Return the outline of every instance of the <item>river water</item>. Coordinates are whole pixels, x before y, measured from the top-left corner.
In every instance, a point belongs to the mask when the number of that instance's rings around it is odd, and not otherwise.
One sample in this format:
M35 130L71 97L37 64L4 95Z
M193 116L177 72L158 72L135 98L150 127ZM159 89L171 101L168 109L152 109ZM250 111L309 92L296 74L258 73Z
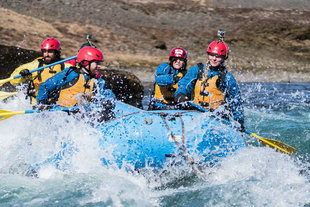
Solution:
M197 175L187 172L193 172L185 166L168 167L158 172L146 169L139 173L126 171L122 169L111 169L101 166L96 134L94 128L61 112L56 112L45 114L37 114L17 115L0 122L0 206L152 206L279 206L310 206L310 84L300 83L247 83L240 86L245 102L246 129L263 137L275 139L297 148L298 153L291 157L261 146L255 137L246 136L248 146L233 155L223 159L221 163L212 168L205 169L203 173ZM52 165L40 170L35 177L29 169L28 164L49 154L64 142L73 141L79 150L70 162L69 166L63 171L58 171ZM17 97L0 104L0 109L14 111L32 109L21 94Z

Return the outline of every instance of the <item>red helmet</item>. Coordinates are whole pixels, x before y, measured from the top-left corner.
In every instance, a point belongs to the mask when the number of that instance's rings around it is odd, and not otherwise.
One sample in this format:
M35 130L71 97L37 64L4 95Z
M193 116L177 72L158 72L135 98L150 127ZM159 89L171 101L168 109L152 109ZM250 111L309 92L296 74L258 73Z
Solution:
M85 66L89 64L89 62L94 61L98 61L102 62L104 61L103 56L100 50L97 49L92 47L85 47L81 49L80 49L77 56L77 62L79 63L83 63L81 62L86 61L82 64Z
M175 57L184 58L185 61L187 58L187 51L184 49L180 47L176 47L178 48L174 48L171 50L169 58Z
M60 52L61 48L60 42L57 39L53 38L48 38L44 40L41 45L41 50L55 50Z
M221 41L214 41L208 46L207 51L208 54L211 53L224 56L225 59L227 59L229 54L229 50L228 46L225 42Z

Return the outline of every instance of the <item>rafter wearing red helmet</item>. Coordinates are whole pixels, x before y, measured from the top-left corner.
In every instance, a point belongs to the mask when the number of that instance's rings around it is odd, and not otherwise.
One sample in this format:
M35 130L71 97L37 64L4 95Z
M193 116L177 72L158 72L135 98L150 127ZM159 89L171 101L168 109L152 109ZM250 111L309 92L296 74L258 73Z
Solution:
M105 84L104 80L100 78L96 78L96 73L97 75L99 65L104 61L103 56L100 50L92 47L85 47L78 51L77 60L78 66L72 66L59 73L42 84L41 85L38 92L37 101L40 105L58 105L63 107L67 107L79 105L87 105L91 103L101 104L104 103L106 104L100 112L100 119L105 121L113 117L113 113L111 110L113 109L115 96L111 90L105 88ZM109 108L109 110L105 109Z
M50 67L34 73L30 73L30 71L49 64L56 62L60 60L61 48L61 44L57 39L53 38L46 38L41 44L40 48L42 53L42 57L37 58L31 62L22 65L15 69L11 75L11 77L18 76L16 75L21 75L21 78L11 79L10 83L15 86L26 82L25 87L24 87L27 92L27 97L30 97L31 104L35 104L35 100L40 84L64 69L65 68L71 66L71 64L63 63Z
M186 74L187 59L188 55L186 50L180 47L176 47L171 50L169 57L169 63L163 63L158 66L155 75L155 81L154 96L151 101L149 105L149 110L155 110L166 109L170 108L175 105L174 93L177 89L179 80Z
M198 104L207 109L226 119L232 118L240 123L240 130L244 131L244 113L241 96L238 85L233 75L226 70L225 61L228 58L229 52L228 44L221 40L214 41L210 43L206 51L209 59L206 64L199 63L190 68L186 75L178 84L179 87L175 94L176 102L181 103L189 99L188 97L193 97L194 103Z

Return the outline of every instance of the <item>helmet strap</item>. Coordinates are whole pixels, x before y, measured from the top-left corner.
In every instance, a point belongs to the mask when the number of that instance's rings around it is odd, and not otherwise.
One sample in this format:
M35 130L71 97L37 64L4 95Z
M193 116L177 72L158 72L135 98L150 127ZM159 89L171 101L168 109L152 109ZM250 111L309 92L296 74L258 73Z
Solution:
M87 65L84 64L85 60L83 60L83 61L79 63L80 68L85 72L85 73L90 74L90 63L89 61ZM87 68L88 65L88 70Z
M80 63L79 64L81 69L87 74L88 74L89 77L92 78L96 77L96 73L95 75L92 75L90 69L92 61L88 61L87 60L88 64L89 65L84 65L83 63L85 61L83 61ZM87 66L88 66L88 68L87 70Z

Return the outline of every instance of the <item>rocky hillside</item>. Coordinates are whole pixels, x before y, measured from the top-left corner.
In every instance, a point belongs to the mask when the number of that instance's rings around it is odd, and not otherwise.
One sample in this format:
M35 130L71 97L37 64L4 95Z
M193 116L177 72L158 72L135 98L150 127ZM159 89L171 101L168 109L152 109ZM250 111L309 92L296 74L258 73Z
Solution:
M24 49L38 51L40 44L44 38L53 36L60 39L63 47L62 53L66 58L75 55L80 46L85 40L86 34L93 34L94 42L103 52L106 60L105 66L109 69L120 69L132 72L144 83L152 82L156 66L162 62L167 61L169 52L174 46L182 46L189 52L190 66L198 62L206 61L205 51L209 43L217 38L216 34L218 29L226 29L226 40L230 47L230 57L228 61L231 70L239 81L279 81L310 82L310 15L309 0L303 0L283 1L283 6L275 0L263 1L258 4L253 0L238 0L236 5L231 5L231 1L199 0L99 0L33 0L21 1L0 1L0 30L1 36L0 45L19 47ZM11 71L10 63L6 68Z

